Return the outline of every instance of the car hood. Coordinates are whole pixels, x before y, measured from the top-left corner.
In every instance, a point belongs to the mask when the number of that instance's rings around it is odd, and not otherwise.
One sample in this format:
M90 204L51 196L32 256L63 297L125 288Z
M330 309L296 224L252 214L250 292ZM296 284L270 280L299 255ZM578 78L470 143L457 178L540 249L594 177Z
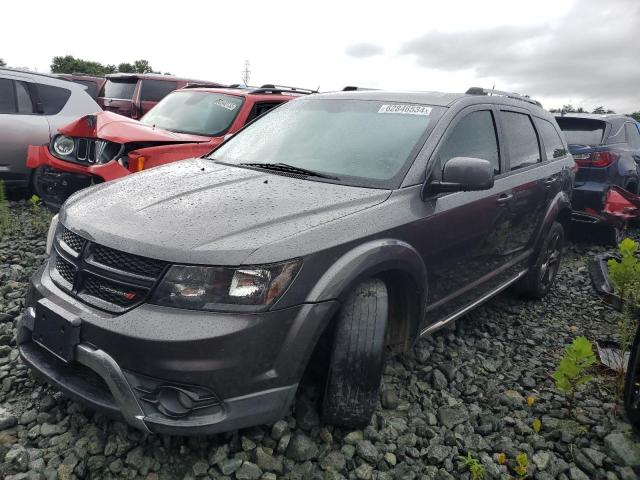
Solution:
M180 143L208 142L210 137L173 132L146 125L139 121L111 112L105 111L82 117L58 130L62 134L74 137L98 138L118 143L141 142Z
M240 265L252 253L261 247L310 229L319 228L324 224L381 203L390 196L390 191L339 185L284 176L250 169L221 165L205 159L193 159L166 165L80 191L67 201L59 216L64 225L88 239L122 251L172 262L217 265ZM297 257L296 251L286 253L288 258ZM273 258L274 263L285 258Z

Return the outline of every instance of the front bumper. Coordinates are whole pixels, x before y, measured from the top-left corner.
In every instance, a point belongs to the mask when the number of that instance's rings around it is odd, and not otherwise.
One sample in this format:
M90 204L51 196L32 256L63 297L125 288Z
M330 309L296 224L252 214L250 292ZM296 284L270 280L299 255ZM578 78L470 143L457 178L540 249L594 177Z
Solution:
M34 274L26 310L18 324L18 344L21 357L37 374L73 398L113 417L121 418L135 427L156 433L187 435L211 434L275 421L285 415L294 397L298 383L317 339L336 307L335 302L324 302L257 314L222 314L181 310L144 304L124 314L117 316L98 311L69 296L55 286L49 277L47 267ZM75 346L75 360L66 363L43 348L33 339L35 304L45 302L71 317L80 317L81 327L80 343ZM159 399L177 391L187 394L198 407L179 417L168 415Z

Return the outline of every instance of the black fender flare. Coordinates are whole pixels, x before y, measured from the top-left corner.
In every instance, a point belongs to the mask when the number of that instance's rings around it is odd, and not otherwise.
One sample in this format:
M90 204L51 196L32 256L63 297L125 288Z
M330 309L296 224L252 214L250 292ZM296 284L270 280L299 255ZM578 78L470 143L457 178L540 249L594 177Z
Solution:
M409 329L413 342L418 337L425 312L427 296L427 269L420 254L412 245L396 239L382 238L363 243L346 252L329 267L306 297L306 302L313 303L334 300L343 300L350 290L361 281L367 278L374 277L390 271L401 272L408 276L418 289L419 313L408 320L411 322Z
M541 246L551 226L563 211L571 212L571 200L569 194L564 191L559 191L551 201L542 220L541 228L539 228L533 244L535 253L532 261L534 261Z

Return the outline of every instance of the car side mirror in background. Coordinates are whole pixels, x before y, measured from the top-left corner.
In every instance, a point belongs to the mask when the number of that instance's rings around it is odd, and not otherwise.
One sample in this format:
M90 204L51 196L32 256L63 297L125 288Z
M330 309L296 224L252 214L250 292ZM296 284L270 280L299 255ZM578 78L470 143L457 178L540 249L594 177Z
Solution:
M434 180L425 182L422 191L422 197L423 199L432 194L447 192L470 191L488 190L492 188L494 184L494 171L493 166L489 161L477 158L467 157L454 157L446 162L442 175L442 180Z

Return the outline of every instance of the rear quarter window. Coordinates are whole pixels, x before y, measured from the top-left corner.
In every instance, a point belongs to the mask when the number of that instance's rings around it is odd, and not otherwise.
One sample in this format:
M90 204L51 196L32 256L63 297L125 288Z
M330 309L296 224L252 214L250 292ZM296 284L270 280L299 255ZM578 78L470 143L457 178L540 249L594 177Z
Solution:
M535 120L544 145L547 160L563 157L567 152L561 137L553 124L547 120L536 118Z
M177 88L177 82L158 80L142 80L141 101L151 101L158 102L168 94Z
M36 84L38 95L42 108L42 112L46 115L54 115L58 113L63 109L71 95L71 91L67 89L43 84Z

